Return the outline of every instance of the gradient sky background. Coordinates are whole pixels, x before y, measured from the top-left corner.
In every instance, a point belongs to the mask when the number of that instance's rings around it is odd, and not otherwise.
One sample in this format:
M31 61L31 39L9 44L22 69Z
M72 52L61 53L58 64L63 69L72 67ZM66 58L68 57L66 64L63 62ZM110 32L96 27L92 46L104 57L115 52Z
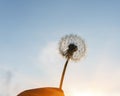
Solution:
M66 74L63 88L65 91L66 96L120 96L120 51L119 53L120 45L120 0L0 0L0 96L14 96L23 90L32 88L49 86L58 87L60 79L61 74L65 60L59 53L58 48L58 44L61 37L67 34L75 34L79 35L85 39L88 49L87 55L84 59L76 63L70 61Z

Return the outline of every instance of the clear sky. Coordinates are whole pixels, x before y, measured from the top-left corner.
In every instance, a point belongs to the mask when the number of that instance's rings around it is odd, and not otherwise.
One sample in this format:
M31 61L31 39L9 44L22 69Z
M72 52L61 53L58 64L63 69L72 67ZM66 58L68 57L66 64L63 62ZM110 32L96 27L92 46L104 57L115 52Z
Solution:
M62 58L58 51L58 44L61 37L67 34L76 34L81 36L86 42L88 49L86 57L81 61L76 63L72 62L69 64L65 78L64 84L63 88L65 91L66 96L120 96L120 51L119 53L120 45L120 0L0 0L0 96L13 96L23 90L31 88L51 86L58 87L61 74L65 60L66 59Z

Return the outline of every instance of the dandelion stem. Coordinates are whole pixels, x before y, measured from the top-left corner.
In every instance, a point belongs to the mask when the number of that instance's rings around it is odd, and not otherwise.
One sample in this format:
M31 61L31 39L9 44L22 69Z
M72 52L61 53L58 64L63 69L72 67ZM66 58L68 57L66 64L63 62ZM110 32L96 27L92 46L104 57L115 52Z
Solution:
M66 60L66 64L65 62L64 68L62 74L60 83L59 88L62 89L63 82L66 70L68 63L70 58L69 58Z

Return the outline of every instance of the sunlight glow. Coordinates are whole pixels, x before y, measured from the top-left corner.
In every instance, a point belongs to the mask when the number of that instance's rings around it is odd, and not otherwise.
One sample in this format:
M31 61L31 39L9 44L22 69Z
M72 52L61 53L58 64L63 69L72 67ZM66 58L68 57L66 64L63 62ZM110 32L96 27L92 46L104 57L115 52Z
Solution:
M85 92L76 92L72 93L72 95L70 96L107 96L101 92L87 92L83 91Z
M84 93L74 93L73 96L95 96L95 95L91 93L87 93L83 92Z

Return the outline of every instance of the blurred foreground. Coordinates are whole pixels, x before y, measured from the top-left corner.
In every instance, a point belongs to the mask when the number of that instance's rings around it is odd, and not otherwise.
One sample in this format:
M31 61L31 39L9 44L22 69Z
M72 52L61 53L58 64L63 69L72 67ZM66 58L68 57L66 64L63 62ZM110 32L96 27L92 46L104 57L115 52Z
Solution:
M37 88L39 89L35 89L27 90L23 92L16 96L64 96L64 92L60 89L58 88Z

